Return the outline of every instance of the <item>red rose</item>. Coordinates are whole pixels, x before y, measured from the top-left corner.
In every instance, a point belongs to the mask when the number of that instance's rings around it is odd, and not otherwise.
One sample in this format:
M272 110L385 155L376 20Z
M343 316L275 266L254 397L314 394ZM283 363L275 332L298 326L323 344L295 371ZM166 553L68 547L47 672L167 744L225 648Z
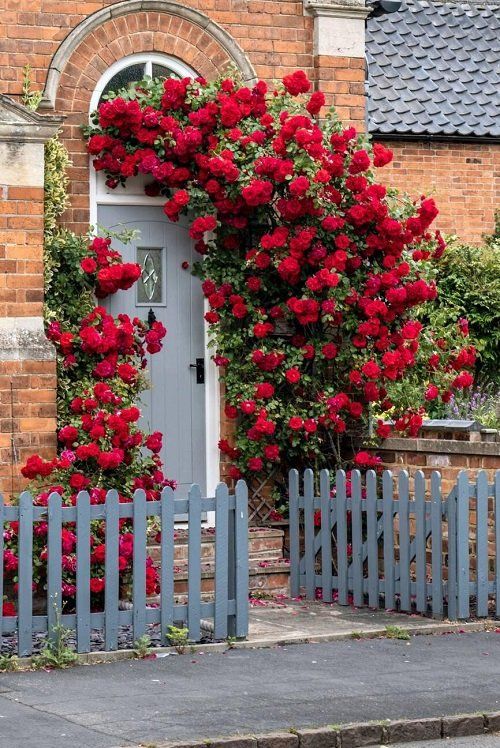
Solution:
M80 265L82 269L85 273L92 274L96 271L97 267L97 262L92 258L88 257L81 260Z
M162 448L162 441L163 437L161 432L154 432L146 438L145 445L148 449L154 453L159 453Z
M439 396L439 390L437 386L432 384L430 384L426 389L425 394L425 398L427 401L431 401L435 399Z
M240 403L240 408L242 412L248 415L252 414L255 410L256 406L254 401L249 400L245 400Z
M255 457L253 458L249 458L247 462L247 464L248 468L252 471L258 472L258 471L262 470L263 466L263 460L259 457Z
M325 97L323 93L319 91L312 94L306 107L307 111L313 116L319 113L321 109L325 104Z
M271 461L279 460L279 452L280 454L279 446L274 444L275 445L266 445L264 448L264 454L267 459Z
M290 428L291 429L295 431L302 429L303 423L303 419L297 416L292 416L289 420L288 424Z
M102 578L91 578L90 581L90 590L91 592L96 594L100 593L104 590L105 586L105 580Z
M306 74L303 70L299 70L283 78L283 83L286 90L289 93L293 96L295 96L301 93L307 93L311 87L311 83L308 79Z
M258 398L262 398L264 399L272 397L274 395L275 389L273 385L269 383L264 382L256 385L255 388L255 396Z
M299 382L301 378L301 375L300 370L294 367L286 371L285 376L288 382L292 384Z
M391 162L393 158L393 152L389 149L385 148L382 144L378 143L373 143L373 155L374 153L373 163L375 167L382 167Z

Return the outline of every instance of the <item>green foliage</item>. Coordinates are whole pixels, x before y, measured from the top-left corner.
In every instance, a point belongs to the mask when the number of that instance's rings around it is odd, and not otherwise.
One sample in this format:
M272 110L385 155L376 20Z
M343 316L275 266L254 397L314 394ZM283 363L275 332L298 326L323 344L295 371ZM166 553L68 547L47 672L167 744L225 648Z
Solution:
M44 183L44 225L46 241L50 239L54 240L58 232L58 220L69 204L69 198L67 192L69 182L66 171L71 162L67 151L57 134L45 144Z
M134 642L134 653L137 658L143 659L148 656L151 645L151 639L149 635L145 634L140 637Z
M188 641L189 632L188 628L184 627L180 628L173 625L169 625L167 629L167 638L171 646L173 646L178 654L184 654Z
M75 665L78 661L78 655L69 647L67 643L70 632L61 623L59 614L56 623L52 628L53 638L49 640L39 654L32 658L32 664L35 669L49 668L62 669Z
M392 639L405 640L410 640L410 636L409 632L405 629L401 627L394 625L387 625L385 633L386 638Z
M463 244L455 238L451 240L437 266L436 280L438 288L438 298L434 307L427 312L429 323L435 327L439 324L444 330L463 316L469 321L470 337L472 343L478 349L478 361L476 369L476 378L500 385L500 223L497 217L497 226L493 235L485 238L484 244L479 246Z
M0 672L11 672L16 671L20 669L19 661L17 656L9 653L0 655Z
M24 106L33 111L36 111L43 96L43 91L32 90L31 73L31 66L28 64L23 67L23 78L21 100Z

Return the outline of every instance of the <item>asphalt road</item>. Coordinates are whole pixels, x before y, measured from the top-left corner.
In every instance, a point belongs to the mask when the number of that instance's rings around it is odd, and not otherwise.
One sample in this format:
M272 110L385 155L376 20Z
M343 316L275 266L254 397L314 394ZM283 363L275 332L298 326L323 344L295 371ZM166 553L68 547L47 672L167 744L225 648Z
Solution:
M395 640L354 640L331 643L300 645L262 650L232 650L225 653L188 654L143 661L125 661L99 666L83 666L64 671L0 674L0 748L110 748L171 740L216 738L223 735L255 733L294 727L321 726L359 721L425 717L500 710L500 634L483 632L477 633L414 637L410 642ZM468 737L465 746L476 745ZM483 740L478 746L492 746Z

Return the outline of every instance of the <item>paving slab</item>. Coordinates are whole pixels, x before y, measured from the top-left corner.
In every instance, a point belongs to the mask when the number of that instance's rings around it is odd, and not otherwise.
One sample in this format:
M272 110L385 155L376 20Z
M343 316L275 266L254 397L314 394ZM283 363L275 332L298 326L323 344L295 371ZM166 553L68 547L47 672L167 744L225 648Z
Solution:
M145 660L128 660L101 665L83 666L64 671L7 673L0 676L0 745L18 748L35 745L39 748L100 748L190 740L203 741L231 735L247 735L350 723L500 711L500 634L488 632L413 637L409 640L367 639L275 647L264 649L234 649L225 653L209 651Z
M433 620L422 616L395 613L391 611L375 611L368 608L359 608L299 600L283 598L276 600L264 600L250 607L248 642L257 646L269 640L292 642L346 637L355 634L370 635L385 629L388 624L414 630L444 630L450 628L450 622ZM456 628L461 628L457 623Z

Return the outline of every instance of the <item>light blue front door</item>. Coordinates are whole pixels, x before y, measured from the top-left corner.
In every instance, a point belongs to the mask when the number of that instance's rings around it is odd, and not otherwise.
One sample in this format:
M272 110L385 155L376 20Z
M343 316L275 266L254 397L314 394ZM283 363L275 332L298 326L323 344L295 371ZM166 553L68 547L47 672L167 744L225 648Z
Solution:
M178 481L180 497L186 495L191 483L198 483L202 491L206 490L205 409L205 386L200 365L205 355L203 309L203 297L200 281L190 274L196 257L186 226L169 222L160 206L134 206L102 205L98 209L98 225L114 230L135 229L141 234L129 244L125 245L115 240L112 245L120 251L127 262L138 262L143 270L140 280L131 290L117 293L108 300L108 308L113 315L123 313L146 320L153 315L166 326L167 332L162 351L148 357L148 371L152 387L143 394L141 404L143 428L164 433L164 444L162 454L166 475Z

